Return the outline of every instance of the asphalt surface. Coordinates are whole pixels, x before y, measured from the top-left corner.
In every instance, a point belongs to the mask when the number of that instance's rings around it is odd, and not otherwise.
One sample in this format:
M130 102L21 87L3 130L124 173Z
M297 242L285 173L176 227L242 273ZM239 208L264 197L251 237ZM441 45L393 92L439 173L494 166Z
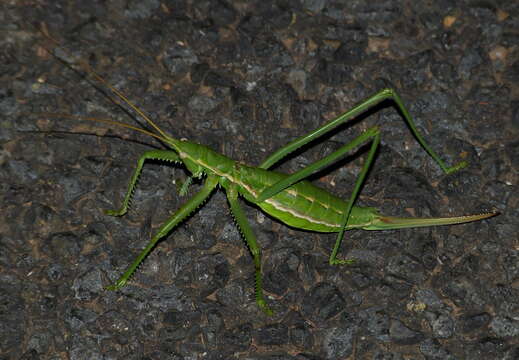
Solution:
M414 1L282 1L275 4L258 1L49 1L0 3L0 306L0 359L519 359L519 4L515 1L488 2ZM164 147L159 141L127 129L77 119L88 116L147 126L104 86L72 64L86 61L172 136L194 140L243 163L257 165L273 151L316 128L387 86L398 91L427 141L449 165L468 160L468 168L446 176L418 144L391 102L385 102L279 164L275 170L291 173L321 158L376 124L382 129L382 143L357 203L394 216L449 216L499 211L499 217L463 225L388 231L351 231L346 234L339 257L357 260L352 266L334 267L327 263L336 236L292 229L243 202L246 214L262 248L265 287L274 316L265 316L254 303L253 261L231 217L224 192L220 190L154 249L125 288L115 293L103 289L117 279L167 217L202 186L196 181L182 198L177 187L188 176L184 167L157 162L146 163L128 215L114 219L102 211L119 207L138 157L146 150ZM311 178L314 184L347 199L367 153L365 146L341 162ZM59 41L58 47L44 33Z

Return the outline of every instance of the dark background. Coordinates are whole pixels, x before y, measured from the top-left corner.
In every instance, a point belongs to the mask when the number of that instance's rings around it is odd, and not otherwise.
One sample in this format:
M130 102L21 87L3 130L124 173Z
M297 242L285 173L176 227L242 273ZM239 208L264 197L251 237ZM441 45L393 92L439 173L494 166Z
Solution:
M264 1L4 1L0 5L0 217L0 359L519 359L519 193L517 185L519 165L519 4L515 1L279 1L274 4ZM398 90L427 140L448 164L468 159L470 167L447 177L416 143L399 114L388 102L277 168L289 173L323 157L373 124L382 126L382 145L358 203L377 207L387 215L414 216L463 215L497 208L499 217L464 225L394 231L348 231L340 256L358 260L354 266L332 267L327 262L336 236L293 230L247 205L246 212L263 250L265 287L276 315L267 318L253 300L253 262L233 222L223 192L215 192L205 205L157 246L126 287L119 292L103 291L132 261L162 221L187 199L179 196L173 181L187 177L183 168L156 163L146 164L129 214L121 218L108 217L101 211L119 206L139 154L160 144L151 138L123 129L101 124L42 115L46 112L105 118L136 124L132 115L111 101L105 88L59 61L45 50L56 47L37 30L41 29L59 41L72 57L56 49L58 58L86 61L173 136L198 141L234 159L255 165L286 142L311 131L376 91L388 86ZM346 161L313 179L316 184L347 199L366 152L362 149ZM201 185L191 186L188 197Z

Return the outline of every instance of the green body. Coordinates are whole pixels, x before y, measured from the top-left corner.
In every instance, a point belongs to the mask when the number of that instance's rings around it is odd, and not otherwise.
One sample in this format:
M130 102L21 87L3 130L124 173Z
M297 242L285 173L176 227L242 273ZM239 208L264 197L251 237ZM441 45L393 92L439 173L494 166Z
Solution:
M169 140L169 144L175 152L180 154L180 159L195 176L210 175L215 176L220 186L227 190L231 187L235 187L240 195L248 201L259 206L262 210L286 224L299 229L328 233L354 229L373 230L396 229L400 228L455 224L477 220L487 217L487 214L444 218L397 218L380 215L375 208L352 206L346 226L341 225L349 203L306 180L302 180L280 191L266 200L258 201L260 194L279 182L291 177L286 174L245 165L231 159L203 145L188 141Z
M239 194L248 201L257 205L268 214L293 227L301 229L322 232L339 232L341 228L341 221L348 204L343 200L307 181L301 181L281 191L270 198L263 201L257 201L258 196L264 191L281 180L286 179L288 175L281 173L241 164L220 154L205 146L188 141L172 142L171 146L180 150L181 159L194 174L202 173L216 176L220 185L227 190L231 186L235 186ZM353 206L346 229L359 228L368 229L375 217L376 211L371 208L362 208Z

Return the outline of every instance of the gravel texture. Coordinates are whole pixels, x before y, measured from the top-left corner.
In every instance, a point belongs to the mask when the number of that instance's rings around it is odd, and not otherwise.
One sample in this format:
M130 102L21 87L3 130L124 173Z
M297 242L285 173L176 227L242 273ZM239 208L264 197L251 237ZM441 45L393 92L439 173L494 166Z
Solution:
M519 3L515 1L325 1L321 0L249 1L164 0L68 1L1 1L0 14L0 359L245 359L252 360L385 359L519 359ZM257 308L253 294L253 262L229 213L224 193L218 190L196 213L158 244L128 285L117 293L103 290L118 277L164 220L201 186L193 183L187 197L180 197L174 182L187 178L184 168L155 162L145 165L129 214L120 218L108 217L101 211L119 206L139 154L162 145L141 134L107 125L45 115L55 113L104 118L137 124L132 110L114 103L107 88L63 63L79 58L85 60L172 135L197 141L239 161L256 165L277 148L317 127L385 86L398 90L427 140L449 165L467 159L471 166L447 177L421 149L390 102L384 104L278 166L278 170L291 173L324 156L376 123L382 127L382 145L358 203L376 207L388 215L407 216L462 215L497 209L502 214L491 219L464 225L393 231L348 231L340 256L357 259L353 266L331 267L327 261L336 236L294 230L247 205L245 210L263 251L265 287L275 315L268 317ZM347 199L366 154L365 148L313 179L316 184ZM59 40L66 52L54 46L38 29Z

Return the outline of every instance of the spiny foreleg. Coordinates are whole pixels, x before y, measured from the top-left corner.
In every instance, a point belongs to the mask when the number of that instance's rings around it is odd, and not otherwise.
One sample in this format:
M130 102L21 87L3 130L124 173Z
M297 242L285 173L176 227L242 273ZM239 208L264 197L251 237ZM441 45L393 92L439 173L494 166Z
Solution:
M106 210L105 213L111 216L120 216L124 215L127 211L131 200L132 195L138 179L142 171L143 166L146 160L156 160L174 162L179 162L180 160L179 156L175 152L167 150L152 150L144 153L139 159L137 163L137 166L129 182L127 191L120 209L118 210Z

